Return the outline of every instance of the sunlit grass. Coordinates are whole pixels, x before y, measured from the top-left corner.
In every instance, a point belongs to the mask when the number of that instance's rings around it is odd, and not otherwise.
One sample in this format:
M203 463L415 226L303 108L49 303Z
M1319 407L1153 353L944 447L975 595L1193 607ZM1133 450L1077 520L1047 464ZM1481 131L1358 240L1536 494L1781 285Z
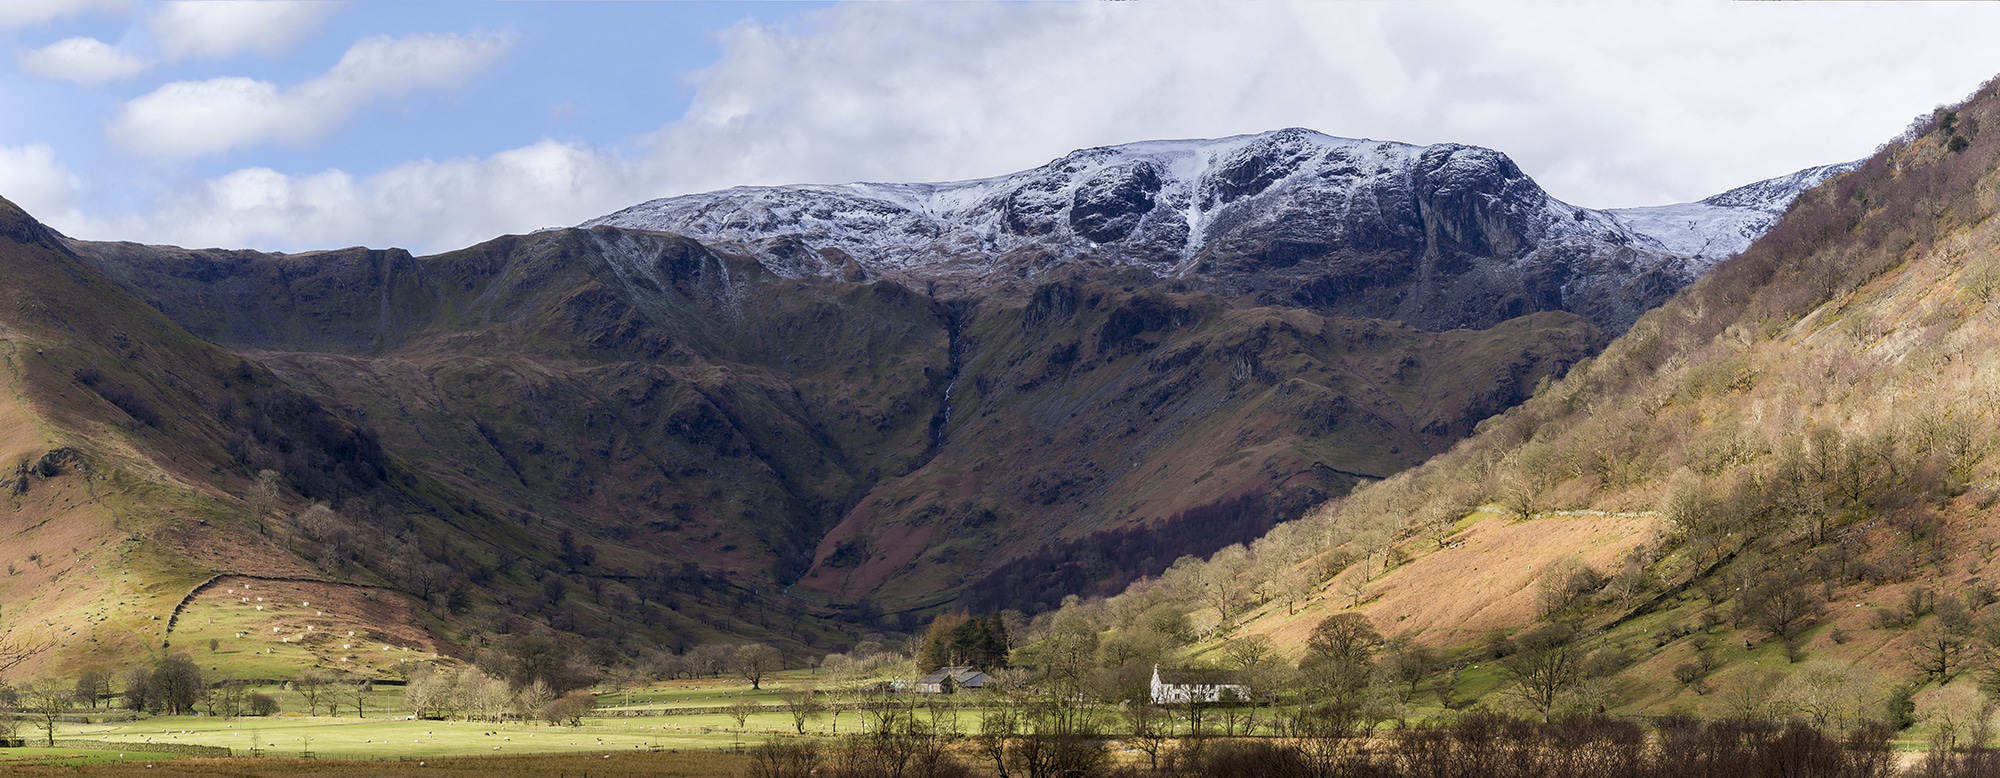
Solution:
M173 754L135 750L122 752L72 748L25 747L19 748L0 749L0 767L46 766L75 767L116 764L128 762L155 762L177 758Z

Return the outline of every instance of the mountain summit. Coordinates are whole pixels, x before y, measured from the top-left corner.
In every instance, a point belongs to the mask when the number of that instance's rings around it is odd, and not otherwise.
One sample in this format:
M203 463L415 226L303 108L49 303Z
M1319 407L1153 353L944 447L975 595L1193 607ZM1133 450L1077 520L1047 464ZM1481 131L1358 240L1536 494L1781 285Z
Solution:
M1795 196L1853 164L1818 167L1746 186L1696 203L1605 211L1572 206L1552 197L1500 151L1457 144L1417 145L1341 138L1297 128L1210 140L1153 141L1081 150L1029 171L967 182L747 187L654 200L585 223L679 233L719 249L753 255L778 275L893 279L955 297L979 293L1071 266L1132 266L1227 298L1252 297L1258 304L1308 307L1330 313L1398 320L1424 329L1483 328L1526 313L1555 310L1574 312L1615 333L1770 227Z

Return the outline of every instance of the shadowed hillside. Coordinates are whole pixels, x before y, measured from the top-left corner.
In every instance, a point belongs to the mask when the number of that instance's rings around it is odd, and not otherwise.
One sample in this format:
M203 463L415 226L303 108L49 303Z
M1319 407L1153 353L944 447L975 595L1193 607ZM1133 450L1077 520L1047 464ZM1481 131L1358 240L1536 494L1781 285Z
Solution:
M1264 502L1261 524L1297 516L1304 506L1422 460L1600 344L1596 329L1566 314L1539 314L1488 330L1440 333L1284 309L1234 307L1208 295L1120 282L1121 274L1082 274L1032 287L1018 299L941 302L893 283L779 278L760 265L662 234L599 228L512 237L432 258L358 250L289 256L75 242L86 257L196 333L254 355L299 387L356 411L386 447L490 512L544 538L567 531L600 560L561 571L583 581L693 564L754 589L792 585L836 607L875 597L891 611L948 602L966 582L1054 539L1146 524L1251 494ZM1212 551L1213 539L1196 533L1158 556ZM1145 568L1100 572L1075 585L1120 585Z

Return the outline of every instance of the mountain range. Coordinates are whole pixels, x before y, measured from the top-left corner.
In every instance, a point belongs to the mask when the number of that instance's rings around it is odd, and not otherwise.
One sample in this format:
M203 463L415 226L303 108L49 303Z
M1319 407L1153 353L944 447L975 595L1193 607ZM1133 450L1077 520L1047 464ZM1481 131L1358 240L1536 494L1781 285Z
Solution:
M1456 144L1424 146L1333 137L1297 128L1214 140L1156 141L1077 151L1033 170L984 180L928 184L749 187L649 201L584 224L680 233L718 249L752 256L779 275L891 279L946 296L981 295L1078 266L1131 267L1226 299L1404 322L1423 329L1484 328L1526 313L1557 310L1573 312L1614 333L1771 227L1797 194L1859 163L1821 166L1741 187L1691 204L1608 210L1583 209L1554 199L1499 151Z
M1419 147L1285 131L1213 141L1157 142L1077 152L1030 172L956 184L741 189L655 201L572 228L508 237L429 257L361 248L290 254L85 241L62 236L9 205L0 216L0 260L14 283L0 312L9 369L0 455L13 465L9 578L0 584L0 647L71 665L101 665L221 628L179 620L236 580L283 581L319 602L359 592L399 623L398 645L459 652L535 624L585 637L597 656L749 637L798 648L835 645L849 632L909 626L920 613L961 600L990 608L1050 608L1070 593L1107 592L1189 555L1250 539L1324 501L1438 455L1580 362L1774 221L1794 196L1848 167L1816 168L1686 205L1596 212L1555 201L1499 152L1457 145ZM287 646L271 662L365 661L322 644Z

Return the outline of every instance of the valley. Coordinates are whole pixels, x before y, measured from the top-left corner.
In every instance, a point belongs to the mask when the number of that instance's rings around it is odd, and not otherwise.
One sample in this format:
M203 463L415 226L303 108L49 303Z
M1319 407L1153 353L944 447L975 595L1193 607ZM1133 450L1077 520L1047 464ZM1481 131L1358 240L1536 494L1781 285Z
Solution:
M1023 718L996 756L1042 735L1105 736L1114 702L1146 707L1145 671L1164 662L1252 676L1272 697L1228 716L1291 732L1454 716L1471 704L1548 719L1560 712L1724 716L1752 697L1770 705L1791 675L1757 669L1773 657L1890 673L1900 633L1955 595L1942 570L1982 571L1957 529L1984 510L1986 405L1952 398L1983 382L1970 258L1982 219L1866 232L1886 216L1848 204L1937 202L1975 175L1983 144L1936 154L1921 135L1865 163L1815 168L1667 210L1592 211L1554 201L1497 151L1350 141L1292 129L1258 136L1090 149L1016 176L960 184L740 189L650 203L582 226L509 236L433 256L361 248L286 254L71 240L9 206L0 253L23 283L5 303L13 563L0 590L0 672L126 679L138 711L187 715L192 706L143 695L190 663L208 692L292 700L296 689L354 687L357 705L433 718L529 719L626 688L657 691L751 666L756 675L818 665L802 699L882 713L877 731L903 746L965 750L1044 692L1089 702L1076 719ZM936 705L877 695L928 671L989 617L1011 665L977 727L935 729ZM1520 708L1510 658L1551 651L1596 669ZM1329 664L1316 636L1331 623L1371 624L1359 664ZM1722 592L1734 585L1800 609L1775 628ZM1191 709L1177 725L1173 739L1211 734ZM1911 410L1855 415L1887 392ZM624 726L584 707L599 735Z

